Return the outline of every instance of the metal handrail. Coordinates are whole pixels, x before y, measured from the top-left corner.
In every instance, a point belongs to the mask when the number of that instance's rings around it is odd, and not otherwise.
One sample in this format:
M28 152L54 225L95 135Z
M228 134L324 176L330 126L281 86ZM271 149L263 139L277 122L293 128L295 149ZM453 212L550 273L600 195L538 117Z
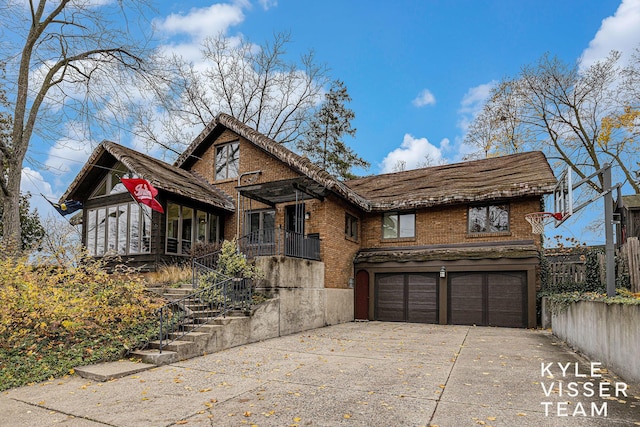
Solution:
M252 295L252 280L245 278L231 278L201 264L194 263L194 267L199 271L194 273L199 287L202 280L207 281L211 280L212 284L166 304L157 310L159 318L159 352L162 353L162 349L172 342L181 338L191 331L199 329L197 326L188 330L184 327L189 319L193 322L197 320L196 311L201 310L213 315L209 320L225 317L228 312L235 310L246 310L250 308ZM170 334L177 332L178 335L169 340ZM206 322L199 326L205 326Z

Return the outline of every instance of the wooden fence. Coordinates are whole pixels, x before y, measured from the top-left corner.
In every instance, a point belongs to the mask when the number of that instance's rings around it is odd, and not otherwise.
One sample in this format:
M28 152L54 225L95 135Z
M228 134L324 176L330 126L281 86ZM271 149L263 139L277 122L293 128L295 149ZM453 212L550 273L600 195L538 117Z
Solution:
M586 266L584 262L578 261L573 261L571 262L554 262L549 264L549 284L555 287L561 284L568 283L581 283L585 281L586 275Z
M549 263L549 284L553 286L569 283L584 283L586 280L586 265L584 259L579 259L575 257L572 259L556 260ZM631 292L640 293L640 240L636 237L632 237L627 239L626 243L620 247L617 253L618 257L624 260L626 267L624 272L629 275ZM605 268L606 264L604 254L598 254L598 259L600 266L601 282L605 284L606 278ZM619 275L623 270L619 270L622 265L618 264Z
M635 293L640 293L640 240L636 237L630 237L620 249L620 256L625 259L628 270L629 277L630 279L631 291Z

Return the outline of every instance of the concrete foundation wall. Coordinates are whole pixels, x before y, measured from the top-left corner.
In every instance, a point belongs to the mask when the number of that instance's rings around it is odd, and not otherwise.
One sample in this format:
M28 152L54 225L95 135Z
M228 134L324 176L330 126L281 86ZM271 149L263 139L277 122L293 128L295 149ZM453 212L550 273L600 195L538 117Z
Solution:
M324 287L324 264L320 262L280 256L274 257L260 257L256 259L256 266L264 272L264 278L258 286L273 295L273 299L260 305L252 314L247 325L248 331L236 331L240 335L249 334L249 342L253 342L334 324L354 321L354 296L353 289L330 289Z
M640 383L640 306L636 305L614 304L606 304L602 302L581 301L570 305L567 310L560 313L551 314L551 326L554 334L575 349L588 356L592 361L601 363L630 382Z
M325 325L331 325L353 321L354 319L354 289L333 289L327 288L325 291L326 298L325 311Z

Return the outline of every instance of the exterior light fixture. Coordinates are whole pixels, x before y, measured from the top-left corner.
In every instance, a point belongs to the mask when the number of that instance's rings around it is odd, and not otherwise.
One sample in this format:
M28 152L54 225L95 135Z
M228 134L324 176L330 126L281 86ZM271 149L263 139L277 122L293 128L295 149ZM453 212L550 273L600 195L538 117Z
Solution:
M305 212L304 218L306 219L304 220L309 220L310 218L310 212Z
M445 266L442 266L440 270L440 278L445 278L446 276L446 270Z

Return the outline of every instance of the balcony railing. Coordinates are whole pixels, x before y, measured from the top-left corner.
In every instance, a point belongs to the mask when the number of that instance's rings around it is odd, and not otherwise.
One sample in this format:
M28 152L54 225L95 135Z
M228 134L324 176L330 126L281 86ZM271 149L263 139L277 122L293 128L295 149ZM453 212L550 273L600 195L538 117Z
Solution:
M316 235L306 235L292 231L279 228L280 229L261 229L251 233L241 238L238 243L240 250L248 257L282 255L313 260L320 260L320 238Z

